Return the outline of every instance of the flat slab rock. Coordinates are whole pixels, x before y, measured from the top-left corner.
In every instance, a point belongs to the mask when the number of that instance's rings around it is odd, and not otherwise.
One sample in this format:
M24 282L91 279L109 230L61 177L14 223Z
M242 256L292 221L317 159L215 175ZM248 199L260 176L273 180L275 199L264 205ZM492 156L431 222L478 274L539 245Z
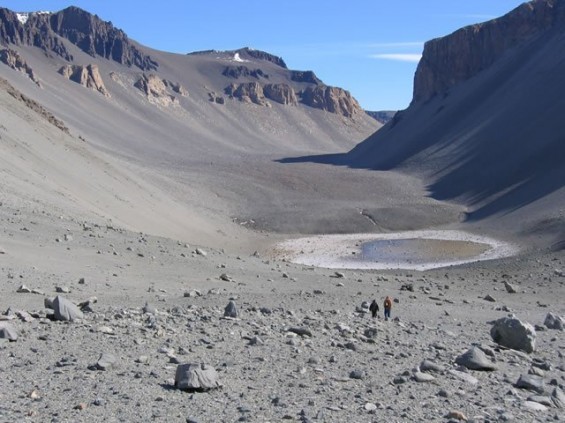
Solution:
M211 365L205 364L192 364L181 364L177 366L175 377L175 386L177 389L191 391L206 391L219 388L222 386L218 379L218 375L215 369Z
M460 365L465 367L471 370L477 370L490 371L497 370L497 366L493 363L481 349L475 346L474 346L467 351L456 358L455 362Z

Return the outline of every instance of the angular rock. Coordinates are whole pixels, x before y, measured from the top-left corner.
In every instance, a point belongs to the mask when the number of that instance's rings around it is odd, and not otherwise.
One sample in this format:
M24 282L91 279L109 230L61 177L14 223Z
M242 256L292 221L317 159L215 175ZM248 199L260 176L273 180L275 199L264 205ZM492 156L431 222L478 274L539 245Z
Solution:
M117 359L113 354L107 353L103 353L100 357L94 367L98 370L106 371L114 367L115 367L116 363L117 363Z
M54 316L56 320L65 321L72 321L85 318L82 311L74 304L68 300L61 296L57 296L53 301Z
M506 281L504 281L504 285L507 292L513 294L517 292L514 286L508 282Z
M224 317L237 318L238 314L236 305L234 301L232 300L233 301L229 301L229 302L225 308L224 313Z
M110 95L104 84L97 65L91 64L86 66L78 65L64 65L58 72L66 78L83 86L98 92L106 97L110 97ZM67 236L64 237L67 241Z
M174 385L177 389L191 391L207 391L221 387L216 370L212 366L205 364L182 364L177 366Z
M559 387L555 387L552 393L551 398L556 408L565 409L565 394Z
M491 329L490 333L493 340L500 345L509 348L530 353L535 352L535 347L536 333L534 328L531 324L522 322L514 316L510 317L505 317L497 320Z
M18 339L18 335L16 330L12 324L5 322L0 322L0 339L6 339L13 342L17 340Z
M460 365L465 367L471 370L479 370L490 371L497 370L497 366L490 360L482 350L475 346L456 358L455 362Z
M520 388L525 389L539 393L544 393L545 388L544 385L544 378L534 375L526 374L522 374L516 383L516 387Z
M562 332L565 328L565 319L562 317L553 313L549 312L546 317L544 323L545 326L550 329L561 330Z

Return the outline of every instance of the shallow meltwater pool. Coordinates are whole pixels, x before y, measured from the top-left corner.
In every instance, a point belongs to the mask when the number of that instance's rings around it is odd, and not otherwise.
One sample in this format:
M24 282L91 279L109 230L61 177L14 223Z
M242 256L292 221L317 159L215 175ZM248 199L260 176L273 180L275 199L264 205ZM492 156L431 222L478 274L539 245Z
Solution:
M277 255L294 263L320 267L339 269L402 269L423 270L511 256L517 254L518 248L511 244L498 240L461 231L417 231L376 234L323 235L289 240L276 245Z
M489 244L466 241L451 240L427 239L410 238L406 239L389 239L370 241L362 244L361 247L360 259L365 261L384 262L392 262L401 260L408 263L423 264L430 262L441 262L455 258L460 259L471 259L480 255L486 252L491 248Z

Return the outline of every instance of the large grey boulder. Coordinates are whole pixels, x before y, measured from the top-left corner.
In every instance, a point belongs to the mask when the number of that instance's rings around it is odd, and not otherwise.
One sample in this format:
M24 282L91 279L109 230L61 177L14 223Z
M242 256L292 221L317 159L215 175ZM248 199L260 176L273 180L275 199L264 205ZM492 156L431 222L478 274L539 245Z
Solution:
M10 323L4 322L0 322L0 339L6 339L10 341L15 341L18 339L18 335L16 330L15 329Z
M100 357L96 363L93 367L97 370L107 371L115 367L117 362L117 358L112 354L108 353L102 353Z
M54 315L56 320L65 321L72 321L85 318L82 312L75 304L61 296L57 296L53 301L52 307L53 305Z
M547 328L552 329L559 330L563 331L565 327L565 320L564 318L560 316L550 312L551 313L548 313L545 319L544 324Z
M177 366L175 377L175 386L177 389L191 391L207 391L211 389L215 389L221 387L216 370L212 366L205 364L192 364L181 364Z
M497 367L486 355L480 348L474 346L464 353L458 356L455 361L458 364L467 368L471 370L477 370L492 371L497 369Z
M505 317L497 320L491 329L490 333L493 340L500 345L505 347L530 353L535 352L535 345L536 333L534 328L531 324L522 322L514 316L509 317Z

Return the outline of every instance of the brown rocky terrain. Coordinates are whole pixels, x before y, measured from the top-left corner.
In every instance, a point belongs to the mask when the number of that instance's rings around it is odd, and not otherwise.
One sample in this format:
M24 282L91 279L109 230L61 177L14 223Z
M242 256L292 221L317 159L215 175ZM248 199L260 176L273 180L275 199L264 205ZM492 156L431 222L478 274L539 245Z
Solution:
M36 76L33 70L19 54L18 52L10 49L0 49L0 61L1 61L12 69L17 70L25 74L34 82L39 86L41 85L39 80Z
M110 94L106 88L100 74L98 66L93 64L85 66L75 65L65 65L58 71L64 77L85 87L94 90L107 97L110 97Z

